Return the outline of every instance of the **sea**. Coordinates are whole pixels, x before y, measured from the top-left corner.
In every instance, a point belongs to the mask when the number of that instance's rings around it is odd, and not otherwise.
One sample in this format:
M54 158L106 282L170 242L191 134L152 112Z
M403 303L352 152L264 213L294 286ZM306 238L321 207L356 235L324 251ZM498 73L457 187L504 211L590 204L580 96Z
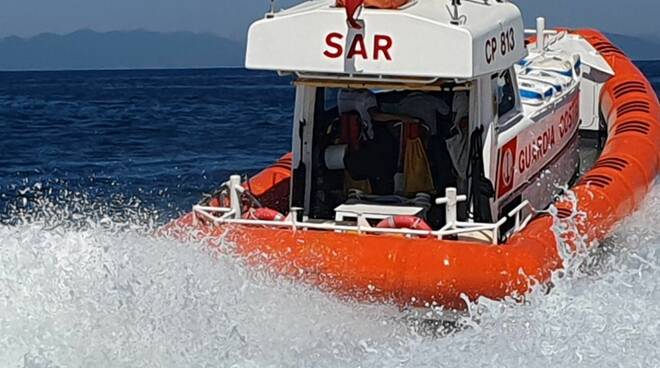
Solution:
M246 266L240 258L213 252L199 244L154 236L159 226L191 209L192 205L231 174L253 174L289 150L294 96L291 80L271 73L233 69L187 70L8 72L0 74L0 367L522 367L660 367L660 185L655 187L639 211L619 225L615 233L592 255L566 260L570 271L555 274L550 291L538 287L525 302L480 300L451 327L437 328L390 304L369 305L336 298L309 287L272 276ZM660 60L637 64L660 91Z

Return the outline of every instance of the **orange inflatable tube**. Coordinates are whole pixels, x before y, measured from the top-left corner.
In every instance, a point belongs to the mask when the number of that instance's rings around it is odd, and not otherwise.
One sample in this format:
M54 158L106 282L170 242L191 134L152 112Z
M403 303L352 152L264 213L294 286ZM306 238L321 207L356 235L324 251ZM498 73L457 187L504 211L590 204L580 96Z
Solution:
M547 214L536 218L522 231L500 245L421 238L413 239L391 235L374 235L267 228L254 226L197 226L206 238L228 241L234 244L236 252L252 263L267 266L271 271L309 283L336 294L367 301L394 302L403 306L420 306L441 305L448 308L464 309L466 305L462 295L472 300L482 297L501 299L510 296L524 296L533 284L548 282L552 272L564 266L558 251L556 235L552 230L554 219ZM607 237L617 223L637 209L650 189L658 173L660 162L660 106L652 87L635 65L600 33L590 30L572 31L583 36L602 53L617 74L604 87L601 98L601 110L607 121L609 137L600 158L573 188L577 202L563 201L556 204L560 220L577 215L575 231L559 234L570 245L577 246L576 241L583 238L589 244ZM291 172L291 159L288 155L249 181L250 188L265 205L279 211L285 211ZM169 231L192 225L193 215L188 214L169 226Z

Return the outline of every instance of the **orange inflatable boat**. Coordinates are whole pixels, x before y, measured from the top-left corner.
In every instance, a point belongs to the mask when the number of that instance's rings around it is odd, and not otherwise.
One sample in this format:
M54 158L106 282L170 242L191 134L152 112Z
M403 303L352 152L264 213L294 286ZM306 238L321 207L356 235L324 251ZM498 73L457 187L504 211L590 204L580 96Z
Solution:
M525 295L533 284L548 282L553 271L563 268L557 235L574 248L581 241L591 246L607 237L619 222L640 206L658 174L660 162L660 105L652 87L635 65L601 33L591 30L545 30L542 19L534 36L525 42L519 10L509 3L497 3L490 9L467 3L456 8L457 13L489 23L495 15L504 20L481 35L483 25L455 24L452 18L439 31L417 17L432 1L421 0L396 11L363 10L360 21L368 26L356 32L346 25L342 11L322 2L278 13L254 24L249 33L247 67L293 72L297 91L292 152L244 183L234 176L214 198L195 207L194 211L167 226L167 230L181 236L194 228L198 237L216 246L231 244L232 251L252 264L266 267L271 271L339 295L369 302L393 302L403 306L441 306L454 309L466 308L464 297L500 299ZM360 170L378 172L377 164L390 154L367 155L369 129L396 132L397 123L428 127L428 135L416 141L401 130L397 139L417 143L424 155L410 157L407 147L394 153L395 161L409 161L429 169L434 187L427 194L438 199L423 211L416 201L420 194L407 192L407 184L427 171L393 164L394 175L404 176L403 184L396 178L388 190L379 176L354 174ZM440 63L444 74L418 60L411 64L400 54L427 31L432 42L444 42L443 33L458 27L473 33L466 43L470 54L485 58L466 72L453 64L469 62L456 50L455 59ZM404 106L412 91L445 102L448 126L460 130L463 123L472 134L463 140L471 157L464 172L461 160L450 160L457 134L440 141L441 119L434 126L413 113L393 113L386 106ZM590 129L607 138L594 165L576 180L575 142L589 130L589 119L597 124ZM368 104L373 92L379 113L341 107L343 95L338 96L340 107L326 110L330 88L360 90ZM314 27L306 36L314 40L300 43L294 59L284 29ZM326 60L316 44L334 29L338 30L326 46L333 52L346 45L353 53ZM556 189L556 183L571 183L575 200L553 200L555 194L538 190L541 186ZM570 221L576 227L559 235L553 232L554 221ZM433 141L445 142L449 156L433 155ZM530 210L530 201L538 208L555 205L558 216ZM471 99L461 123L461 98ZM375 41L376 55L357 55L369 49ZM453 173L449 184L440 185L446 173ZM380 123L379 114L391 114L390 121ZM371 158L362 167L358 154ZM432 57L431 49L414 58ZM350 203L351 193L358 193L359 201ZM557 173L551 183L544 182L551 173ZM271 56L261 56L265 46ZM402 32L411 32L417 36L410 38Z

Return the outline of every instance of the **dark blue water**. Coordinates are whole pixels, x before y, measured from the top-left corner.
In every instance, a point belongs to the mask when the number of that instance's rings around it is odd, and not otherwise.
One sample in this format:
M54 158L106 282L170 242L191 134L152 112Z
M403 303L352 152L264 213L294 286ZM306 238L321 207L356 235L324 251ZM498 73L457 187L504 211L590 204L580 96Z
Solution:
M337 299L314 289L258 273L227 254L213 254L198 244L154 237L149 229L184 211L231 173L254 173L289 149L293 91L288 81L267 73L227 70L23 73L0 73L0 283L0 367L492 367L541 366L564 367L660 367L660 282L660 186L655 187L642 209L623 223L609 241L611 252L600 255L596 266L584 258L566 259L568 272L556 277L550 295L541 288L527 297L524 304L483 300L458 322L470 328L439 339L420 332L418 320L389 305L365 305ZM660 88L660 61L639 65ZM152 221L146 232L138 225ZM40 214L35 222L28 215Z
M39 183L42 191L66 189L84 192L94 197L107 199L118 196L137 197L171 215L194 204L202 192L210 190L231 173L251 174L289 150L292 107L294 92L289 80L277 77L274 73L251 72L240 69L208 70L41 72L0 73L0 120L2 127L0 142L0 214L18 190Z

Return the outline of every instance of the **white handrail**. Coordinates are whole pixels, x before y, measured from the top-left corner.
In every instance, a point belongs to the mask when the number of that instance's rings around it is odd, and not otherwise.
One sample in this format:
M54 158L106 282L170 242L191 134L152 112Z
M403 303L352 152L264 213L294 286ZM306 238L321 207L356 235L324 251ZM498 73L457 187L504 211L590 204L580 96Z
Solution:
M531 207L529 200L525 200L516 207L509 212L508 215L511 218L515 216L514 232L518 232L525 228L532 219L532 214L530 214L521 222L521 216L522 210L529 206Z
M295 226L313 229L326 230L334 230L356 232L360 229L372 233L387 233L409 235L433 235L433 231L405 229L393 229L368 227L370 228L356 226L340 225L325 223L296 222L291 219L282 221L259 220L247 219L238 219L217 217L203 212L197 205L193 209L194 211L204 213L203 216L217 224L229 224L252 225L264 226L283 227L295 227Z
M500 228L507 220L507 215L495 223L475 223L458 221L456 217L456 203L465 199L465 195L457 196L454 188L448 188L447 197L437 199L435 203L448 205L446 209L448 221L444 227L436 231L372 227L367 221L358 221L356 226L348 225L339 225L335 222L331 221L320 223L306 221L298 222L297 217L302 208L291 208L289 215L282 221L259 220L242 218L240 197L241 189L239 176L232 176L229 184L231 203L230 208L199 205L193 206L193 224L197 225L198 215L210 221L215 225L229 224L278 227L283 228L290 228L295 231L300 228L346 232L351 232L373 234L395 234L409 236L434 236L440 239L450 236L480 232L492 232L491 240L494 245L498 244ZM508 215L510 216L517 215L525 207L521 204ZM516 219L517 229L521 227L519 215ZM530 219L526 219L523 224L526 225Z
M231 208L221 207L213 207L209 206L195 205L197 206L193 206L199 210L211 212L226 212L231 211Z
M241 177L238 175L231 175L230 178L228 188L229 186L230 203L232 211L231 212L234 218L241 219L242 211L242 203L240 199L240 194L245 191L241 191Z
M300 228L322 230L373 234L390 234L412 236L434 236L440 239L443 239L448 236L464 234L485 231L492 232L492 244L497 244L499 237L499 228L506 222L507 218L503 218L495 224L478 224L472 223L456 222L453 227L446 226L439 230L434 231L388 228L379 228L358 224L357 226L345 225L339 225L333 222L327 223L297 222L293 216L289 216L283 221L255 220L251 219L233 218L233 210L229 210L225 208L217 208L202 206L193 206L194 218L198 215L209 220L216 225L225 224L247 225L260 226L267 226L283 228L292 228L294 231ZM208 212L223 213L221 217L215 216Z
M457 188L447 188L446 190L445 197L436 199L435 204L440 205L445 204L446 223L451 225L452 229L456 227L457 219L457 203L467 201L467 195L457 195Z

